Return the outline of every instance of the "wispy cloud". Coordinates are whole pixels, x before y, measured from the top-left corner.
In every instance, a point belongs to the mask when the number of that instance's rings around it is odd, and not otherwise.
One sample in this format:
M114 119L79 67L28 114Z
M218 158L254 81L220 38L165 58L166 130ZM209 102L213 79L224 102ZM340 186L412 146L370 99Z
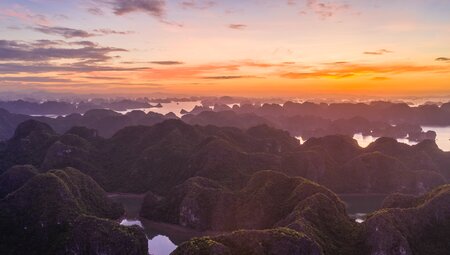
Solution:
M231 80L235 79L252 78L256 78L256 76L211 76L207 77L202 77L202 79L206 79L219 80Z
M104 13L102 9L98 7L91 7L87 9L88 12L93 15L99 16L104 15Z
M240 30L242 30L247 28L247 25L243 24L230 24L227 26L231 29Z
M284 78L295 79L324 78L330 78L339 79L365 75L380 77L384 77L383 75L393 74L418 73L427 72L434 73L443 72L447 73L450 72L450 68L434 65L424 65L402 64L378 65L357 64L344 62L343 63L327 64L320 67L310 68L304 68L308 70L300 72L284 72L279 75Z
M381 50L371 51L367 51L363 52L363 54L368 55L382 55L390 53L393 53L393 51L385 49L379 49Z
M4 81L21 82L37 82L41 83L58 82L68 82L72 81L70 79L66 79L51 77L30 76L29 76L16 76L12 77L0 77L0 81Z
M450 58L444 57L439 57L435 59L436 61L445 62L450 62Z
M39 41L36 43L27 43L19 41L0 40L0 61L32 61L32 62L53 60L74 59L92 62L103 62L113 58L108 54L115 52L125 52L125 49L109 47L93 47L92 45L87 47L75 48L49 47L48 46L60 45L62 43L58 41L54 43L50 41ZM80 43L86 45L86 42Z
M148 62L152 64L163 65L181 65L185 63L178 61L150 61L152 62Z
M209 0L184 0L186 1L182 1L181 4L184 8L201 9L201 10L206 9L213 7L216 3L215 1Z
M78 29L63 27L55 27L39 25L41 26L29 27L29 28L42 33L50 35L55 35L64 37L65 39L76 38L86 38L98 36L109 35L128 35L134 33L133 31L121 31L110 29L96 29L91 32L86 30Z
M6 74L29 73L37 74L44 73L63 72L78 73L105 72L127 72L142 71L149 70L149 68L145 67L127 68L114 66L96 65L89 65L76 63L74 64L62 64L40 63L21 63L12 62L8 63L0 63L0 74Z
M344 2L340 1L327 1L327 2L319 0L306 0L306 5L302 12L300 12L304 14L309 13L313 13L318 16L322 19L326 19L336 15L336 14L340 12L349 10L351 7L350 5ZM288 1L288 4L293 4L293 1Z
M0 10L0 16L14 18L19 20L25 23L31 24L44 25L49 25L50 21L48 17L44 15L40 14L37 14L24 7L20 5L14 5L12 8Z
M165 14L166 10L166 4L164 0L112 0L110 2L116 15L123 15L134 12L142 12L147 13L158 18L162 18Z
M40 25L42 26L33 27L32 29L45 34L62 36L63 37L67 39L72 38L78 37L82 38L86 38L95 36L95 34L82 30L63 27L54 27L46 26Z
M164 79L168 80L173 79L233 79L248 77L248 78L253 77L248 75L242 75L239 71L244 68L252 68L260 71L261 70L266 69L271 70L271 68L280 68L291 65L288 63L269 63L246 60L241 61L236 61L220 63L186 66L177 67L177 66L165 68L148 70L143 73L143 77L147 79ZM227 75L221 75L225 73Z
M135 32L133 31L121 31L110 29L96 29L93 31L97 34L95 35L127 35L132 34Z

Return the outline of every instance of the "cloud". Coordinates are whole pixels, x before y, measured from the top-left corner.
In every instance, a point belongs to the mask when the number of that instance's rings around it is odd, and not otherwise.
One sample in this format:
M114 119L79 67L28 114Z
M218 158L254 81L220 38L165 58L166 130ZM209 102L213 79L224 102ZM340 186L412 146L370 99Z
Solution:
M75 45L87 47L97 47L98 45L99 44L89 41L78 41L74 42L67 43L70 45Z
M54 45L71 44L58 41L54 42L48 41L40 41L33 43L27 43L18 41L0 40L0 61L28 61L32 62L68 59L76 59L86 61L90 61L91 63L107 61L112 58L109 54L115 52L125 52L125 49L109 47L94 47L91 45L86 47L76 48L69 48L53 47ZM87 46L88 42L77 42Z
M162 18L165 14L165 8L166 4L164 0L113 0L109 2L112 4L115 15L123 15L134 12L142 12L147 13L153 16L158 18Z
M311 68L308 70L301 72L289 72L281 73L280 76L284 78L293 79L325 78L329 78L340 79L363 75L372 75L381 76L389 74L420 73L418 72L450 72L450 68L444 68L441 66L437 66L429 65L425 66L405 64L381 65L368 65L362 64L340 63L334 65L330 63L321 67Z
M306 0L306 5L303 11L301 11L302 14L311 13L313 13L318 16L322 19L326 19L331 17L335 15L337 13L348 10L351 8L349 4L341 2L336 1L326 2L318 0ZM296 3L293 1L288 1L288 5L292 5Z
M215 1L209 0L185 0L187 1L182 1L181 4L184 7L182 8L200 9L200 10L207 9L213 7L216 3Z
M163 65L180 65L184 64L183 62L175 61L150 61L152 62L148 62L152 64Z
M135 32L131 31L120 31L109 29L96 29L93 31L97 33L97 35L125 35L132 34Z
M62 36L66 39L75 38L87 38L96 36L109 35L126 35L134 33L133 31L119 31L111 29L96 29L92 31L94 32L90 32L83 30L64 27L36 26L38 27L32 27L30 28L34 30L45 34Z
M37 74L39 73L62 72L84 73L97 72L120 72L141 71L145 71L151 68L145 67L128 68L109 66L90 65L80 64L66 64L60 65L45 63L33 63L29 64L17 63L0 63L0 74L6 74L29 73L33 73Z
M386 49L379 49L381 50L373 51L369 51L363 52L363 54L370 55L383 55L385 54L392 53L394 52Z
M48 18L44 15L40 14L36 14L26 8L19 5L15 5L12 9L8 9L0 10L0 16L8 17L17 19L23 22L28 23L42 25L46 25L50 24L50 22Z
M81 78L89 79L100 80L125 80L128 78L122 77L117 77L101 76L82 76Z
M435 59L435 61L448 62L450 62L450 58L444 57L439 57Z
M98 45L99 44L89 41L80 41L68 42L61 40L54 40L40 39L42 40L37 40L28 44L32 45L30 46L37 47L41 47L46 48L50 47L63 46L74 46L93 47L97 47Z
M243 29L247 28L247 25L243 24L231 24L227 26L231 29L239 30L243 30Z
M98 16L100 16L104 15L104 12L102 11L103 10L97 7L90 7L92 8L88 8L87 10L90 14Z
M45 34L54 35L58 35L63 37L67 39L76 37L85 38L96 36L95 34L82 30L63 27L54 27L44 26L40 25L42 26L33 27L32 29Z
M37 82L41 83L60 82L69 82L72 80L68 79L65 79L50 77L29 76L22 76L18 77L14 76L16 77L0 77L0 81L17 82Z
M238 77L244 77L239 72L241 68L266 69L289 66L291 64L281 63L267 63L248 60L236 61L220 63L189 66L176 66L164 68L147 70L143 74L143 78L150 79L162 79L166 80L171 79L215 79L225 79L228 77L234 78ZM224 73L227 75L222 75Z
M201 77L204 79L222 80L241 79L244 78L250 78L254 76L210 76L208 77Z
M382 81L389 80L389 78L387 77L374 77L370 80L377 81Z
M147 71L144 75L145 78L152 79L174 79L195 78L200 78L204 75L212 72L223 71L227 71L227 72L239 70L239 64L206 64L202 65L183 67L177 67L161 69L152 69Z

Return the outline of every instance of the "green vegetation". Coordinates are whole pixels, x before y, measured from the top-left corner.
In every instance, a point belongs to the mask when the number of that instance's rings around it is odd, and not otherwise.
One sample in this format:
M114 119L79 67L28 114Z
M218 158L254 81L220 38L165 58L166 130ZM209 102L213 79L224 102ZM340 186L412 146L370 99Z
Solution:
M145 236L140 230L121 227L114 220L120 217L123 213L122 207L109 201L104 191L89 177L74 169L69 168L36 175L19 188L0 201L0 254L73 254L80 254L69 247L92 249L97 245L104 249L119 247L135 251L127 254L145 254L147 244ZM81 244L73 244L81 239L85 240ZM124 254L117 251L107 253L109 254ZM79 251L84 254L92 254L92 252L85 253ZM92 237L84 239L87 235Z

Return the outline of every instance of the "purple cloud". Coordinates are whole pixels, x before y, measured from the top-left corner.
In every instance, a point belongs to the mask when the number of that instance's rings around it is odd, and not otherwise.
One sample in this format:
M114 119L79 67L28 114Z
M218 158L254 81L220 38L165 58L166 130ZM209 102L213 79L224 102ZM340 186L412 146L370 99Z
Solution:
M164 0L114 0L110 2L113 6L114 13L117 15L123 15L128 13L137 12L144 12L156 17L161 18L165 15L165 6L166 4Z

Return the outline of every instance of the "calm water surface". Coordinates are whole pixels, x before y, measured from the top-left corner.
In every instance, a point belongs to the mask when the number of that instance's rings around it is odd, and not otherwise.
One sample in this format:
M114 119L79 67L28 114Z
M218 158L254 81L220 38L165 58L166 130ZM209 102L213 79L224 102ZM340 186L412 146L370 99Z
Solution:
M436 143L441 150L446 151L450 151L450 127L437 127L423 126L422 128L425 132L430 130L435 131L437 135L436 142ZM355 134L353 138L358 141L358 144L362 147L366 147L371 143L375 141L379 137L368 136L364 136L361 134ZM396 139L400 142L410 145L415 145L418 143L416 142L410 141L406 139Z
M149 254L156 255L167 255L176 249L178 245L195 237L202 237L200 236L219 234L214 232L199 232L195 231L175 225L162 223L153 222L139 217L139 212L141 208L144 197L144 195L124 194L110 194L109 196L113 201L121 203L125 209L125 215L120 224L124 226L138 226L144 229L148 240L148 244Z
M386 194L340 194L339 197L346 204L347 208L347 212L351 218L355 220L356 222L360 223L364 221L367 214L371 213L380 209L383 201L387 196Z
M135 109L124 111L117 111L120 113L125 114L132 111L137 110L143 111L144 113L153 112L165 115L171 112L180 117L183 115L180 113L183 109L189 112L193 110L196 106L202 106L201 101L191 101L189 102L177 102L165 103L161 103L162 107L160 108L149 108Z
M144 195L113 194L109 196L113 201L121 203L125 209L125 214L124 219L121 220L120 224L124 226L138 226L144 229L146 233L148 241L148 253L154 255L167 255L176 249L177 245L174 244L167 236L155 234L151 231L148 232L146 226L144 225L139 217L139 212L143 201Z

